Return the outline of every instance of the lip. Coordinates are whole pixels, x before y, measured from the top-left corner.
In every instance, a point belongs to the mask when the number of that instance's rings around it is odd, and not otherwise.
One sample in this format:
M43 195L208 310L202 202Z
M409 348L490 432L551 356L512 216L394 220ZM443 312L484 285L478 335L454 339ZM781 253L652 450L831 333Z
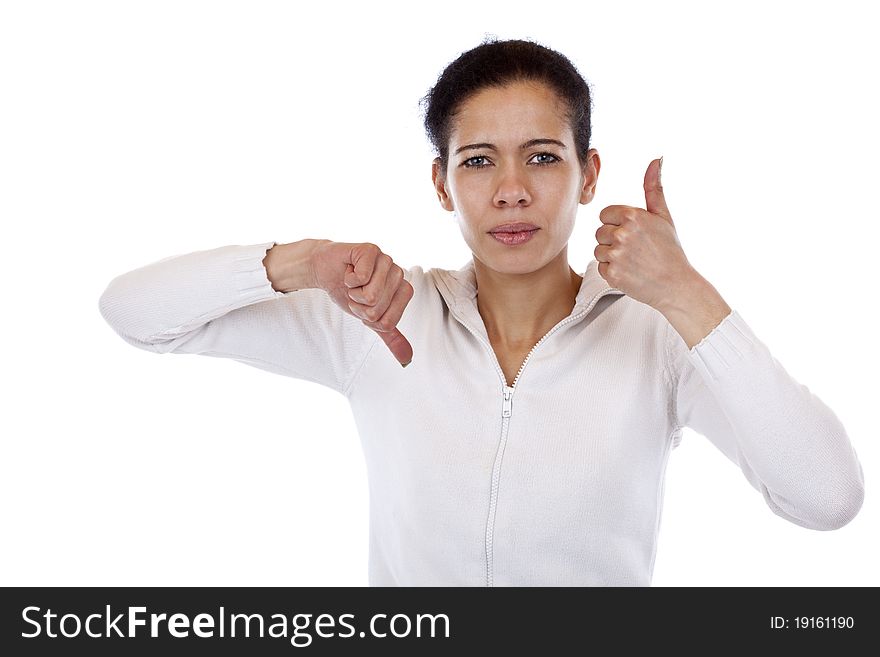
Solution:
M514 223L500 224L488 232L491 233L510 233L527 232L537 230L540 228L530 223L518 222Z
M506 232L494 232L490 234L495 240L507 246L512 247L518 246L526 243L532 239L539 229L535 229L530 231Z

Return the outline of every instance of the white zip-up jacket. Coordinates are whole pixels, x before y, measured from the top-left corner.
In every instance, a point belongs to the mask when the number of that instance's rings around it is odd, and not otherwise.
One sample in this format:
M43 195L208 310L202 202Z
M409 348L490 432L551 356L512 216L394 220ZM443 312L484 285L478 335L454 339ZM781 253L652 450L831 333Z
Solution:
M103 317L129 344L158 353L186 353L229 358L255 367L331 387L349 400L366 458L370 502L369 583L374 586L650 585L662 508L666 463L685 426L705 436L736 464L775 514L806 529L831 530L847 524L861 508L864 488L862 466L839 420L827 406L786 372L735 310L691 350L659 312L609 286L590 261L572 312L549 331L527 355L512 386L507 385L477 308L473 261L458 270L408 268L404 275L415 290L398 326L413 346L413 363L403 369L375 332L336 306L323 290L274 291L261 261L275 242L252 245L233 245L167 258L114 278L98 303Z

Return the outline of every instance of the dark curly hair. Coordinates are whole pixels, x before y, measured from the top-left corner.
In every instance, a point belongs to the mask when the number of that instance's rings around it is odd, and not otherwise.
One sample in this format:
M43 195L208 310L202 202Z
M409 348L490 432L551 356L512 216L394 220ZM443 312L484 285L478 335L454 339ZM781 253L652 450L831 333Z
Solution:
M490 36L480 45L461 54L445 68L436 83L419 102L423 110L425 131L440 160L441 170L445 173L448 163L448 152L453 120L463 103L479 91L489 87L500 87L513 82L530 81L543 82L553 89L567 105L567 114L575 139L576 150L581 166L585 166L590 145L592 100L589 85L567 57L556 51L532 41L520 40L499 40Z

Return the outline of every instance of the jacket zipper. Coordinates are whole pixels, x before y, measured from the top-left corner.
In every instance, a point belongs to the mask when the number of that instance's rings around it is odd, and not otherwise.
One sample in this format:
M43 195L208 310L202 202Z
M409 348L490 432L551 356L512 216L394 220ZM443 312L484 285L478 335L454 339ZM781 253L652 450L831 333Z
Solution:
M493 556L494 526L500 479L501 465L508 432L510 419L512 415L513 396L518 381L526 365L534 351L550 336L565 325L580 319L590 312L597 302L613 288L607 288L596 295L585 309L576 315L568 317L561 321L543 336L530 350L519 369L512 386L508 386L502 370L492 347L465 322L455 313L458 320L484 345L495 363L497 371L502 381L502 426L501 437L493 466L490 494L489 513L487 521L485 542L487 562L487 587L494 587Z

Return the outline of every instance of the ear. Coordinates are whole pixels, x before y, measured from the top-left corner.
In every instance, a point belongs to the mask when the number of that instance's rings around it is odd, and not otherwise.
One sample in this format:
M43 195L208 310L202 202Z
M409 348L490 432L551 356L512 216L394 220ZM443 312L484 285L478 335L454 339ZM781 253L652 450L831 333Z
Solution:
M438 157L432 161L432 180L441 205L446 211L454 211L454 205L451 198L446 189L446 178L445 171L443 171L440 158Z
M582 187L579 202L581 204L587 204L593 200L595 194L601 162L597 149L589 149L587 156L587 161L582 171L583 186Z

